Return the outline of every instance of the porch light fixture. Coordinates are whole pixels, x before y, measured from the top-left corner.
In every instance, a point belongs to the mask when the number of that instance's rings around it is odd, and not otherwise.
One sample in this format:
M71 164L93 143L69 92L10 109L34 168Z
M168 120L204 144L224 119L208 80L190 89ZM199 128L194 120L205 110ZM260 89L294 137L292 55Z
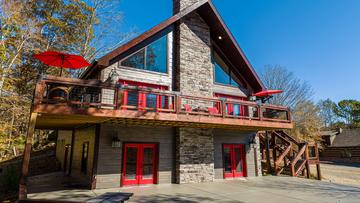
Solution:
M121 142L118 137L113 137L112 140L112 146L113 148L117 148L121 147Z
M249 101L253 101L253 102L257 100L256 96L249 96L248 99Z
M120 75L118 74L115 67L114 67L109 74L108 79L110 81L112 82L110 83L116 83L116 81Z
M218 36L218 39L221 40L222 40L222 36Z
M256 134L255 134L251 136L249 140L249 147L251 148L255 148L256 144Z

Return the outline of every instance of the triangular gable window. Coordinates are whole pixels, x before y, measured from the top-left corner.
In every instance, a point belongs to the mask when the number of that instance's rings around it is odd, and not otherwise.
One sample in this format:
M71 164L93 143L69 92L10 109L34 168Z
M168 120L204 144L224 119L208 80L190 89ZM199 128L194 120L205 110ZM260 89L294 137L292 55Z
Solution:
M121 67L122 66L140 69L158 72L165 73L167 73L167 34L159 39L150 44L139 51L129 56L120 62Z
M134 54L129 57L121 62L122 67L123 66L135 68L141 69L145 69L145 59L144 55L145 53L145 49L143 49Z
M241 87L240 82L234 74L230 69L215 51L213 56L214 70L214 79L215 83L221 84L224 85L228 85L236 87Z

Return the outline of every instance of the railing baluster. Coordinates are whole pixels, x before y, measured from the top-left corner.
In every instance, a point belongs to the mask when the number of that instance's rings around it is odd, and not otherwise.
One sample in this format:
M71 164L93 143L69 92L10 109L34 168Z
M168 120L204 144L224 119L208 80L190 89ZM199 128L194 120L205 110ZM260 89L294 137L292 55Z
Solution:
M226 111L226 107L227 103L226 105L226 100L221 100L221 109L222 107L221 112L222 110L221 114L222 112L222 117L225 118L227 113Z
M181 112L181 107L182 109L181 104L182 100L180 95L177 95L175 96L176 100L176 112L177 114Z
M310 177L310 172L309 157L309 147L307 143L306 142L305 157L306 164L305 162L307 178L309 179Z
M118 99L119 91L116 87L114 90L114 99L113 97L114 110L118 109Z
M258 116L260 121L264 120L263 119L263 112L262 114L263 110L262 112L262 106L260 105L259 104L257 110L258 108Z
M34 102L33 100L34 105L36 105L40 104L43 98L45 88L45 84L46 85L44 81L40 81L42 82L36 84L35 93ZM48 92L47 93L48 95Z
M288 117L288 121L291 122L292 121L291 114L290 110L288 108L287 113Z

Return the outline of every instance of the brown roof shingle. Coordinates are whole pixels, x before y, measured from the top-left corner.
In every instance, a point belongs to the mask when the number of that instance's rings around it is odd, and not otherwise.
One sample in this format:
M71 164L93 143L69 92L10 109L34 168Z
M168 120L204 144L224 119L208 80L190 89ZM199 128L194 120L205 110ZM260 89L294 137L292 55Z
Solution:
M360 128L356 129L344 129L341 134L336 135L336 137L334 140L334 141L331 146L334 147L345 147L356 146L360 146Z

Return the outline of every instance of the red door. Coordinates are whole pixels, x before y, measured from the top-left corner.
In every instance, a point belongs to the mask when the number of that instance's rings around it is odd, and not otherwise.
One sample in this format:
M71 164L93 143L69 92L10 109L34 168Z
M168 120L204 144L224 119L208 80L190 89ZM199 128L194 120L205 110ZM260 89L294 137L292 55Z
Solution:
M223 147L224 174L224 178L227 178L242 177L246 176L246 165L245 146L242 144L224 144Z
M122 185L127 185L150 184L155 184L157 179L157 169L156 165L157 155L157 149L156 144L144 144L133 143L124 145L123 162Z

